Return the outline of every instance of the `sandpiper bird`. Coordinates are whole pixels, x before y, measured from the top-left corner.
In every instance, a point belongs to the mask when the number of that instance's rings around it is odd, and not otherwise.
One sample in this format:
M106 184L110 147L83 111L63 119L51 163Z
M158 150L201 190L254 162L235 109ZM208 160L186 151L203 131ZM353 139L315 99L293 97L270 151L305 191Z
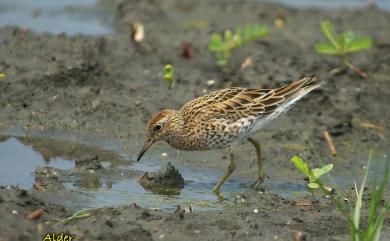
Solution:
M149 132L147 141L141 150L136 161L139 161L148 148L154 143L158 141L164 141L176 149L188 151L201 151L215 149L230 148L230 163L225 174L215 186L212 191L218 195L220 188L226 180L233 172L236 166L236 161L233 152L233 147L245 139L254 145L257 153L258 171L258 178L254 185L257 187L264 181L265 175L263 168L263 162L260 143L254 139L249 137L257 132L267 124L288 110L301 98L314 89L320 86L320 82L314 79L314 74L279 88L273 89L249 89L236 87L221 89L187 102L180 110L163 110L151 118L148 125Z

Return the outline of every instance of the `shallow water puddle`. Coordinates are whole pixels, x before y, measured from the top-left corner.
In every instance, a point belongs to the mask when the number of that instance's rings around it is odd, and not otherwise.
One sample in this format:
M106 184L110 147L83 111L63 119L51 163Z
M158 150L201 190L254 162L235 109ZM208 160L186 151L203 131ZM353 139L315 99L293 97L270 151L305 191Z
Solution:
M355 9L364 8L368 6L369 2L369 1L342 0L315 0L317 1L309 0L302 0L298 1L294 0L277 0L277 2L284 4L288 6L299 8L313 8L313 7L329 9L340 9L338 8ZM385 0L380 0L376 1L372 1L378 8L383 10L390 11L390 2ZM275 1L271 1L267 0L270 2L274 2ZM260 3L263 0L259 0Z
M70 35L80 34L93 35L111 34L114 30L113 24L115 15L115 4L112 4L108 1L84 0L69 0L65 1L57 0L41 0L37 1L25 0L0 0L0 26L19 26L20 28L29 29L36 32L45 32L57 34L63 32ZM316 7L321 8L363 8L367 6L367 1L345 0L318 0L314 1L310 0L303 0L299 1L291 0L277 0L281 3L291 7L304 8ZM380 9L390 12L390 1L375 1L375 5ZM178 13L169 9L170 16L174 16ZM265 0L258 0L259 4Z
M89 208L120 205L136 203L142 206L166 209L173 209L177 205L187 206L193 205L200 209L220 208L220 205L216 203L217 197L210 192L212 185L216 180L217 175L210 171L205 173L193 170L186 170L181 173L186 179L184 188L179 192L172 195L164 195L147 191L138 183L138 179L142 176L145 171L157 171L159 167L145 161L132 166L131 161L120 160L120 156L111 155L106 151L98 151L91 147L69 143L65 141L45 140L41 138L35 139L27 137L2 137L0 144L0 185L16 185L22 188L28 189L32 188L34 182L45 183L40 191L35 190L34 193L52 202L61 204L70 208ZM103 168L96 170L78 170L75 166L75 157L93 153L98 155ZM232 192L241 190L240 184L236 182L228 182L224 188ZM56 178L49 178L55 174Z
M48 201L74 209L122 205L129 205L135 203L143 207L166 209L173 209L178 205L185 207L192 205L198 210L220 209L224 203L229 203L229 198L236 193L249 188L248 184L253 183L253 178L244 179L233 175L220 190L228 200L224 202L218 202L218 198L211 192L212 187L224 172L215 168L184 166L173 162L185 180L184 188L168 194L144 189L138 182L139 178L146 172L158 171L166 166L168 160L144 160L138 163L131 161L129 157L116 149L116 151L105 150L95 146L45 138L0 136L0 185L16 185L25 189L32 189L35 195L39 196ZM298 182L283 181L274 179L266 180L267 190L289 199L295 199L307 195L306 183L302 180ZM339 186L350 186L354 179L361 177L364 172L361 168L355 167L346 174L344 170L335 170L333 184ZM97 166L93 162L86 168L76 164L76 160L81 160L90 158L98 155ZM385 163L387 158L381 159L380 163ZM42 185L34 188L33 183ZM374 171L370 171L370 175L374 175ZM112 150L113 145L109 145Z
M145 172L157 171L167 164L163 162L156 163L146 160L138 163L134 163L113 152L82 144L77 144L66 141L54 140L43 138L17 137L2 137L0 141L0 185L17 185L22 188L34 190L35 194L49 201L63 205L73 209L90 208L131 204L136 203L141 206L165 209L173 209L178 205L185 207L192 205L198 210L219 209L222 205L214 194L210 191L222 173L215 170L204 168L178 167L185 180L185 187L179 191L170 195L152 192L143 188L137 181ZM271 191L289 197L306 193L304 185L291 183L277 183L268 181L267 185ZM227 198L231 197L234 193L242 190L252 180L244 180L234 177L226 182L221 190ZM75 161L90 154L99 156L99 162L103 167L95 170L83 170L75 166ZM43 183L42 191L32 188L34 182Z
M112 24L114 16L114 11L113 7L106 5L95 0L69 0L65 1L53 0L42 0L38 1L24 0L0 0L0 26L5 26L10 25L28 29L38 32L46 32L58 34L63 32L70 35L80 34L93 35L99 35L112 33L113 29L110 25Z
M42 156L31 148L25 145L17 139L12 137L10 138L6 137L8 138L4 138L0 144L0 163L1 167L0 172L0 185L17 185L22 188L29 189L34 181L34 171L37 166L44 166L46 165L62 169L68 169L74 167L73 163L68 161L61 158L55 158L45 161Z

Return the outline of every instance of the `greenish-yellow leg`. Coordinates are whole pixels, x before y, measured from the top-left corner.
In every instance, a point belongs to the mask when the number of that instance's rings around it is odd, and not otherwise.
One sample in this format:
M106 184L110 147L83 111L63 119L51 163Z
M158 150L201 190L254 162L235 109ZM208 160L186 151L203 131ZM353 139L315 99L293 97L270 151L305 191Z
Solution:
M255 188L260 188L260 186L264 181L266 176L263 168L263 160L261 152L261 146L259 142L254 139L249 137L248 140L250 142L253 144L256 150L258 162L258 178L254 185Z
M217 195L219 196L220 190L220 188L229 177L234 171L236 167L236 161L233 153L231 151L230 153L230 163L227 170L226 171L224 175L220 180L215 186L212 191Z

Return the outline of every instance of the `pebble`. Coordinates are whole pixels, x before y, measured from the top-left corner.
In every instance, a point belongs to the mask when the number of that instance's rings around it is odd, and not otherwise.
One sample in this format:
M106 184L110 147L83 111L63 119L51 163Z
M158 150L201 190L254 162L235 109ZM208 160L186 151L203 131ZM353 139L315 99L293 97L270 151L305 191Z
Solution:
M306 238L304 234L300 231L294 231L293 236L293 240L296 241L302 241L306 240Z
M208 86L210 86L215 85L216 81L214 80L209 80L206 82Z

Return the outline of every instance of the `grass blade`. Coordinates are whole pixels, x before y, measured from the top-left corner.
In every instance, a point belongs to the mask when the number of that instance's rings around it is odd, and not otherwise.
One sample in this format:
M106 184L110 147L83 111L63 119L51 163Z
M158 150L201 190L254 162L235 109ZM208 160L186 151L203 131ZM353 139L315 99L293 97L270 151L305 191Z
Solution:
M376 189L376 174L374 178L375 181L372 186L372 192L371 190L372 195L370 205L370 211L369 215L368 226L366 234L369 240L379 241L381 229L384 221L384 217L388 210L389 210L390 204L388 201L385 204L377 218L375 220L375 215L378 211L379 207L380 207L382 198L383 198L385 189L388 183L389 177L389 165L390 164L386 163L385 172L381 183L378 189ZM375 172L378 173L378 171Z
M370 206L368 218L368 223L373 223L376 212L377 206L377 201L378 195L375 194L377 194L376 189L377 178L375 174L372 181L371 190L371 195ZM376 170L376 174L377 172L379 170Z
M361 182L360 188L358 192L358 197L356 201L356 205L355 206L353 219L354 221L354 225L357 230L359 230L360 219L361 211L363 205L362 204L364 190L366 183L368 175L368 171L370 166L372 155L372 150L369 155L369 157L366 171L365 172L362 183ZM355 235L359 235L358 233Z
M89 209L82 209L84 210L80 210L76 212L70 217L67 218L61 221L62 222L67 222L77 219L88 217L92 215L92 211Z
M377 218L371 233L370 236L367 237L367 240L379 241L380 239L381 230L383 225L385 215L387 212L388 208L384 207L381 211Z
M355 236L355 240L359 240L359 231L360 219L361 211L363 207L363 199L364 189L366 186L367 179L368 175L368 171L370 168L371 161L372 155L372 151L370 151L370 154L368 158L367 167L366 171L365 171L362 183L360 185L359 191L356 193L358 193L358 197L356 201L354 213L353 217L353 221L355 228L357 231L354 236Z

